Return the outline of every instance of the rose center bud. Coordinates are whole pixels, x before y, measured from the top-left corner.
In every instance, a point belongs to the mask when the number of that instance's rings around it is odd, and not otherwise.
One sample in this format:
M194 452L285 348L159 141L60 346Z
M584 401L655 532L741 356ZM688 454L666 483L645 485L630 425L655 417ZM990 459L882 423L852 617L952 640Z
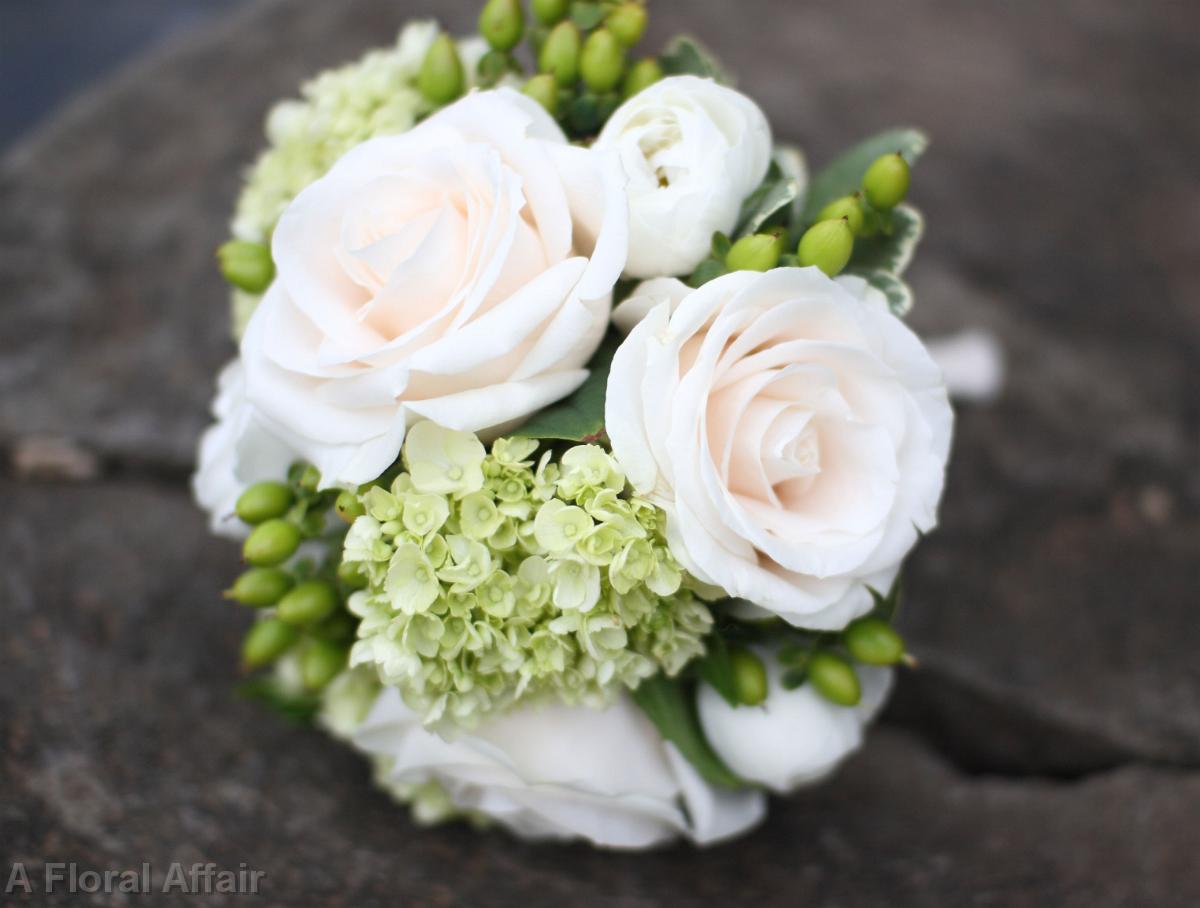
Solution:
M494 149L474 144L445 151L422 162L418 170L386 174L365 184L344 214L337 256L345 274L360 290L347 298L358 302L354 316L389 341L419 329L427 336L485 312L549 266L529 215L520 175L504 164Z
M665 120L648 120L632 132L636 137L635 144L643 160L643 168L652 175L660 188L668 188L672 181L686 173L686 168L678 158L678 154L672 155L672 151L683 139L682 131L677 121L673 117Z

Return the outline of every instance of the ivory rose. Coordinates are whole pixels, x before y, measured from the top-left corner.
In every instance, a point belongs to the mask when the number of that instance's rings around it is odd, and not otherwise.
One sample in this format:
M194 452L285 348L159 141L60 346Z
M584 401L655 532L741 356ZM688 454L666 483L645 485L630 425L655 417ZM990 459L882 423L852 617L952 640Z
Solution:
M646 282L614 313L618 324L632 329L613 359L607 390L606 424L614 452L636 490L668 512L667 538L677 560L697 577L803 628L837 629L872 606L867 586L886 591L919 533L934 528L951 435L952 415L940 372L917 337L887 309L885 298L856 277L831 279L812 267L731 273L692 290L673 278Z
M395 688L384 688L362 724L349 737L359 749L385 762L389 784L408 786L438 782L458 810L482 812L524 838L583 838L601 846L642 849L684 835L703 845L735 835L758 823L766 811L761 791L720 789L706 783L626 696L604 711L560 704L522 708L500 715L477 729L448 740L424 728L419 715L408 708Z
M858 665L857 670L862 687L862 700L854 707L835 706L808 683L789 691L782 686L782 673L777 658L765 651L760 651L768 675L768 697L759 707L731 706L709 685L699 685L697 695L698 714L707 739L729 768L746 780L762 784L779 793L787 793L798 786L815 783L829 774L862 744L864 730L886 700L892 682L892 670Z
M730 232L735 225L742 203L765 178L772 148L770 128L763 113L751 99L714 81L693 76L680 76L663 79L624 102L606 123L594 145L596 149L617 151L629 180L629 253L625 271L631 278L688 274L708 255L714 231Z
M241 346L248 399L261 420L299 456L319 468L325 485L353 485L374 479L395 460L408 425L425 418L461 430L494 435L575 389L586 378L585 364L603 336L611 306L611 288L623 268L628 241L623 179L616 157L570 145L556 124L537 103L510 89L470 94L404 134L372 139L352 149L292 202L280 218L271 243L278 274L249 323Z

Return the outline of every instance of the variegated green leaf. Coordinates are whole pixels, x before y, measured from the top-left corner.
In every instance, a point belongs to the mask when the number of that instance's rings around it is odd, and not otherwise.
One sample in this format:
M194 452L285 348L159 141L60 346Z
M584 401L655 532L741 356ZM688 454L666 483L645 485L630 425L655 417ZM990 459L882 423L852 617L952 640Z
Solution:
M890 213L890 224L887 232L881 231L873 236L856 239L849 267L853 270L888 272L898 276L904 273L912 259L916 247L924 232L924 219L918 210L907 205L900 205Z
M802 152L798 147L790 145L777 145L774 152L774 159L783 174L795 183L797 188L795 196L792 201L788 219L790 225L794 226L799 224L804 208L809 186L809 174L806 160Z
M711 78L722 84L733 85L733 78L710 51L694 38L687 36L678 36L669 43L664 51L659 57L659 61L666 75L693 75Z
M794 148L780 148L775 152L770 168L764 181L743 203L734 237L738 238L758 232L773 216L786 209L787 222L789 226L793 219L797 201L802 198L807 178L803 158Z
M884 293L887 298L889 307L893 314L899 317L904 317L912 309L913 297L910 287L901 278L891 272L876 270L861 270L857 268L850 268L844 273L856 275L865 279L867 283Z

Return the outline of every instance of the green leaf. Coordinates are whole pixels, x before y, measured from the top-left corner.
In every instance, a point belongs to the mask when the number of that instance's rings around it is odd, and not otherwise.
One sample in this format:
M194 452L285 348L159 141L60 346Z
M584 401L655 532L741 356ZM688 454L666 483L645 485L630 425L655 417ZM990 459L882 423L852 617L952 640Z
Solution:
M630 296L635 288L641 283L641 279L632 279L622 278L617 280L613 292L613 304L614 308Z
M738 238L758 232L761 227L777 213L789 208L800 192L800 186L794 179L784 176L778 165L773 163L763 183L743 202L735 234Z
M774 152L774 160L779 167L783 175L794 182L797 188L796 196L792 201L788 217L788 223L791 228L800 225L808 191L809 175L805 157L799 148L789 145L777 145Z
M298 694L285 690L275 677L260 676L246 680L237 686L236 691L242 697L266 707L279 715L292 724L301 725L309 725L313 723L320 708L320 698L314 695Z
M537 413L512 434L525 437L580 442L589 442L599 440L604 434L604 410L606 387L612 358L623 337L615 328L611 328L588 364L589 376L573 394Z
M873 236L856 238L849 266L850 270L863 272L882 271L897 276L902 275L911 261L916 247L924 232L924 220L920 212L908 205L900 205L890 213L883 230Z
M898 573L886 595L868 586L868 590L874 603L873 615L889 622L893 620L898 609L902 590L901 575Z
M806 666L814 648L813 645L805 645L790 643L781 647L777 654L777 659L784 668L802 669Z
M863 175L872 162L881 155L897 152L902 153L910 165L914 165L928 145L928 138L923 132L909 128L900 128L881 133L857 145L836 159L816 174L811 182L802 217L804 223L812 222L818 212L834 199L853 193L859 189Z
M902 318L910 312L913 304L913 295L911 289L903 279L887 271L869 270L863 270L856 267L847 268L846 274L853 274L863 278L872 286L884 293L887 298L890 311L895 315Z
M512 73L524 75L520 65L511 54L491 50L484 54L480 59L476 67L476 71L481 87L493 87L507 74Z
M744 787L747 783L733 772L713 750L703 733L696 713L691 686L680 680L674 680L658 675L643 681L632 693L633 699L654 724L665 739L671 742L693 766L705 780L715 785L728 788Z
M602 3L591 0L579 0L572 4L569 15L572 22L582 31L589 31L599 25L604 19L606 15L606 8Z
M732 708L740 705L737 694L733 665L728 646L721 635L714 633L707 640L707 651L704 657L693 663L697 676L712 687Z
M803 669L791 669L784 672L781 679L781 685L784 689L789 691L797 689L803 685L807 679L807 672Z
M665 50L659 57L659 61L666 75L692 75L711 78L720 83L730 85L734 84L732 77L711 52L695 39L689 36L676 36L667 46Z
M602 122L599 100L596 96L588 94L581 94L570 101L564 112L565 118L573 136L580 137L591 135L597 132Z
M709 281L721 276L727 272L723 261L709 258L702 261L696 268L686 282L691 288L698 288Z
M713 234L710 250L711 258L718 260L723 261L733 246L728 236L718 231Z

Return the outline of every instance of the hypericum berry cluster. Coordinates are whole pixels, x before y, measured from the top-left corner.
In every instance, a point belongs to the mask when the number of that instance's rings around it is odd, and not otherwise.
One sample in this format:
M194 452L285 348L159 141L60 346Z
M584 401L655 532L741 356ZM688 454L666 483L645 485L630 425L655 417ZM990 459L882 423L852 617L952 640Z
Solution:
M689 278L691 286L699 286L730 271L767 271L780 266L793 267L816 266L832 278L850 266L856 239L867 239L880 234L890 234L893 228L893 211L907 196L911 178L909 164L900 152L883 155L875 159L864 173L859 191L834 199L822 208L801 233L802 224L773 223L732 242L720 232L714 236L711 255L698 266ZM792 246L798 234L798 245Z
M683 586L685 578L662 538L662 513L648 502L626 494L624 475L610 454L594 444L572 447L555 462L546 451L536 465L530 460L538 443L524 438L498 439L489 454L475 436L423 422L411 428L403 451L404 472L361 493L362 513L346 536L344 563L361 565L368 587L349 598L349 609L361 619L350 663L375 665L383 683L399 687L407 702L431 724L445 717L466 726L521 699L555 697L570 703L605 704L619 690L661 671L673 676L704 649L703 639L713 625L708 607Z
M839 631L814 631L786 625L780 621L728 622L709 638L706 655L689 666L689 675L711 685L733 706L760 706L768 697L768 672L763 660L754 650L777 662L782 670L781 686L789 691L810 683L816 692L837 706L852 707L858 705L863 694L857 666L890 667L901 663L913 667L917 661L907 652L905 642L892 623L899 602L900 586L898 579L886 595L870 590L875 606L870 613L856 619Z
M593 135L621 102L664 76L663 64L651 55L628 65L628 53L641 39L647 26L647 12L643 0L531 0L532 22L528 22L521 0L486 0L479 18L479 32L489 49L472 65L446 36L434 41L424 60L416 83L427 101L438 106L453 102L469 88L472 76L485 88L504 83L522 84L522 90L558 119L568 135L577 138ZM525 68L516 53L526 38L537 69L525 81Z
M345 670L349 647L354 638L354 621L345 608L346 597L365 580L353 567L337 564L344 525L330 519L330 510L339 496L336 490L318 491L319 475L313 467L296 464L285 481L263 481L250 486L237 500L236 511L240 519L253 528L243 544L243 557L249 565L226 593L226 597L262 613L243 641L242 662L248 668L262 668L286 657L304 690L315 693Z

